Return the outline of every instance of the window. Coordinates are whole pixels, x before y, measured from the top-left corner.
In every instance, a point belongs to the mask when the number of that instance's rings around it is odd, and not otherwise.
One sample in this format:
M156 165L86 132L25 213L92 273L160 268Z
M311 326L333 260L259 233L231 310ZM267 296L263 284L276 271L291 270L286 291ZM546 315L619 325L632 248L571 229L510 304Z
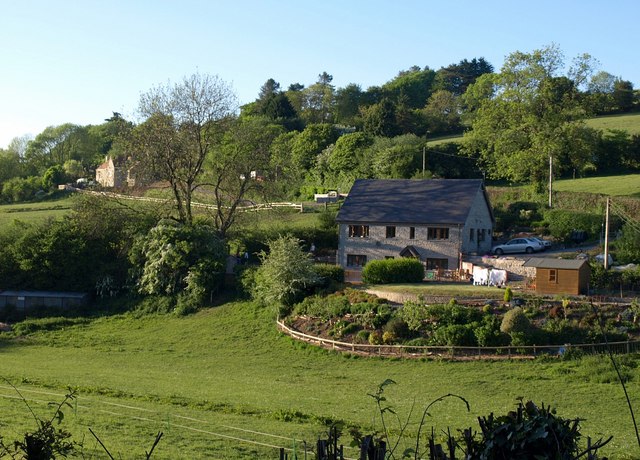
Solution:
M555 269L550 269L549 272L549 282L552 283L557 283L557 270Z
M347 257L347 266L350 267L361 267L365 265L367 261L367 256L365 255L360 255L348 254Z
M448 269L448 259L431 258L427 258L426 261L426 269L429 270L444 269Z
M486 229L480 229L482 230L477 230L479 231L478 236L478 241L480 242L485 241L486 237Z
M449 239L449 228L431 227L429 228L428 229L428 239L431 240L440 240Z
M410 227L409 230L409 238L411 239L415 239L415 227Z
M394 226L387 226L386 229L386 238L395 238L396 234L396 227Z
M471 228L469 233L469 237L470 241L474 241L474 236L475 230L472 228Z
M353 237L368 238L369 236L369 226L367 225L349 225L349 237Z

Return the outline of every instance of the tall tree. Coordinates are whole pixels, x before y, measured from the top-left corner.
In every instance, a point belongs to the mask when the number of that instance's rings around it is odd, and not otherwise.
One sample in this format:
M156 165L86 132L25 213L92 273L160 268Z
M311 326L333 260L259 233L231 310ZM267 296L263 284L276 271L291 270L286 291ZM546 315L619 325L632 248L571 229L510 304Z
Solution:
M396 114L396 107L390 99L384 98L381 102L370 106L363 109L364 131L372 135L377 136L392 137L398 135L400 131L397 123Z
M633 84L629 81L617 79L614 84L613 94L612 92L613 99L618 109L624 112L629 111L633 106L634 99Z
M568 123L582 123L585 116L578 99L575 82L559 73L563 66L563 54L553 45L530 53L515 52L508 56L500 73L490 79L479 79L481 85L489 81L494 85L493 92L480 91L488 97L481 99L472 99L477 108L473 116L472 129L465 134L465 150L471 154L479 154L481 162L490 177L506 179L517 182L532 182L540 185L544 183L548 173L549 158L558 155L567 140L567 136L590 135L587 131L579 129L565 129ZM467 92L475 92L475 84L470 86ZM554 172L560 173L563 169L557 168Z
M345 87L337 89L335 96L334 117L336 122L341 124L354 126L359 123L358 117L361 105L363 101L363 93L359 85L352 83Z
M248 197L254 198L266 191L264 186L271 182L262 180L266 176L271 177L270 164L270 146L275 139L285 131L281 126L271 123L268 119L257 117L239 118L230 125L219 142L210 150L205 163L205 169L201 182L204 190L210 192L214 199L215 207L212 212L214 225L220 236L224 238L236 219L239 205Z
M421 70L419 66L414 66L406 71L402 71L392 80L383 85L382 89L385 91L385 96L389 98L396 104L403 98L406 105L412 109L418 109L423 107L431 94L433 90L433 85L435 77L435 72L427 67Z
M329 74L324 72L318 76L318 81L314 84L303 90L304 97L301 114L306 123L329 123L333 121L332 117L334 98L334 87L331 83L334 77Z
M57 164L61 165L66 161L72 159L82 161L87 167L91 164L97 148L94 141L89 134L88 128L70 123L57 126L49 126L32 141L28 143L25 153L25 159L34 173L41 174L49 167Z
M134 129L132 140L132 151L139 162L150 174L169 183L173 192L178 221L189 224L193 221L192 206L193 193L201 184L200 180L203 166L207 154L222 132L221 124L235 113L236 105L236 98L230 86L216 76L204 75L197 73L183 79L181 83L161 85L150 90L141 96L138 111L145 121Z
M446 67L439 69L436 73L435 87L439 90L444 90L459 96L465 92L469 85L473 84L481 75L494 72L493 66L482 57L478 59L474 58L470 61L465 59L456 64L452 64Z

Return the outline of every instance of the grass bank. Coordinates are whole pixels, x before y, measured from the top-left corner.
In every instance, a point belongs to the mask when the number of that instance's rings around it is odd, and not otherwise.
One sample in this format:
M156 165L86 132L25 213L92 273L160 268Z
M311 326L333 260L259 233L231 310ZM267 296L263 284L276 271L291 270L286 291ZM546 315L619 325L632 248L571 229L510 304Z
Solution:
M31 223L43 221L47 219L59 219L71 211L74 200L73 196L68 195L62 198L55 199L37 202L29 202L14 204L0 205L0 228L7 226L15 220Z
M244 301L209 309L188 317L118 315L33 333L23 338L0 335L0 375L22 388L39 414L50 410L44 403L57 400L68 385L78 390L78 404L64 419L77 438L87 438L90 426L113 452L128 456L149 448L157 431L166 433L153 458L277 458L276 446L290 447L293 437L313 442L326 431L325 421L340 420L370 428L376 410L369 395L387 377L399 383L386 391L388 400L404 418L414 402L418 409L439 396L452 392L466 398L472 406L468 413L460 402L448 400L432 409L427 425L439 429L477 426L475 417L493 412L503 414L514 407L518 396L555 406L563 417L584 417L583 432L595 438L611 434L616 437L604 454L620 459L636 458L638 451L622 391L607 360L599 357L574 361L540 360L532 362L477 362L407 361L357 358L316 349L278 334L273 323L273 313ZM0 402L0 432L7 440L35 422L10 387L4 385ZM640 372L637 358L626 360L623 369L630 379L629 390L636 407L640 407ZM414 434L420 410L415 409L410 432Z

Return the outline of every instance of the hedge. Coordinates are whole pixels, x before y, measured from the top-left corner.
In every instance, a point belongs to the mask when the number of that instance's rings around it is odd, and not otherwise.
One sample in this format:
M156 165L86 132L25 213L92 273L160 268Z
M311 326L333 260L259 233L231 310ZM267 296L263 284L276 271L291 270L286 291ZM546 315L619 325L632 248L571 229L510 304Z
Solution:
M374 284L405 283L414 283L421 282L424 278L425 273L423 265L419 260L411 258L401 258L397 259L374 260L367 263L364 268L362 274L362 278L365 283Z

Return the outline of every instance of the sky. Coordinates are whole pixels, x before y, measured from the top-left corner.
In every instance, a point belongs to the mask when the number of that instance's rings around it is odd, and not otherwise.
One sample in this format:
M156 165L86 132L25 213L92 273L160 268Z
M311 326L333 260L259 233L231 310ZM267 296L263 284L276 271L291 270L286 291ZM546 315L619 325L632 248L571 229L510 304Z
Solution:
M262 85L271 77L285 89L293 82L311 86L324 71L332 75L336 89L355 82L365 90L371 86L381 85L413 66L437 69L460 61L483 57L499 71L505 57L516 51L529 52L555 44L564 52L566 63L586 52L599 61L599 69L632 82L635 88L640 88L640 63L638 59L640 0L547 0L526 1L509 0L387 0L327 0L310 2L305 0L56 0L0 0L0 148L5 148L13 138L41 133L46 127L69 123L82 125L101 124L116 111L131 121L138 121L136 110L141 95L156 86L178 82L195 73L216 75L232 86L240 105L255 100Z

